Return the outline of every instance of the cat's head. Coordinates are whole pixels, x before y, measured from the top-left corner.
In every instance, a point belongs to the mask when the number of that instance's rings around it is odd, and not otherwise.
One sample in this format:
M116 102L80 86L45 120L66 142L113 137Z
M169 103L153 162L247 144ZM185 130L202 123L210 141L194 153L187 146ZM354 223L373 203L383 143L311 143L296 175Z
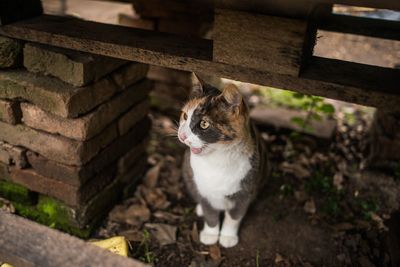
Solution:
M199 79L198 83L194 85L192 92L191 99L183 106L179 124L178 135L179 140L191 148L192 153L197 154L204 154L208 152L234 143L241 139L245 138L248 119L248 111L241 94L236 86L232 84L228 85L221 91Z

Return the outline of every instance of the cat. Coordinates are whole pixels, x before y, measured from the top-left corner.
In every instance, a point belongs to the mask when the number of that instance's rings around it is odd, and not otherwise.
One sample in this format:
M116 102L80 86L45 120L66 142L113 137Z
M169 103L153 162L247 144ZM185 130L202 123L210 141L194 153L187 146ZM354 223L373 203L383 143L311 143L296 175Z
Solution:
M256 130L250 120L248 109L241 94L236 86L232 84L226 86L222 92L216 88L199 79L192 89L191 98L183 107L179 123L178 138L181 142L188 146L183 159L182 174L189 192L197 203L196 212L199 217L204 216L204 226L200 233L200 240L203 244L210 245L218 242L225 248L236 246L239 242L238 233L240 224L250 204L255 198L258 192L263 186L269 170L268 162L264 145ZM220 230L220 212L224 212L224 219Z

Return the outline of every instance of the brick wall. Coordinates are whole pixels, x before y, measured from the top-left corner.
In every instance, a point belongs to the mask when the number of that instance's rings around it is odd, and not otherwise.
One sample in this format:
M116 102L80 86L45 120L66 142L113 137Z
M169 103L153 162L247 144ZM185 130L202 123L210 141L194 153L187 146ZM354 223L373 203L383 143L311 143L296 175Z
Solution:
M95 224L121 196L124 189L135 183L146 167L145 149L151 122L147 117L150 103L148 97L152 84L146 77L148 69L147 65L34 44L25 44L0 36L0 197L11 201L17 213L83 237L88 235Z

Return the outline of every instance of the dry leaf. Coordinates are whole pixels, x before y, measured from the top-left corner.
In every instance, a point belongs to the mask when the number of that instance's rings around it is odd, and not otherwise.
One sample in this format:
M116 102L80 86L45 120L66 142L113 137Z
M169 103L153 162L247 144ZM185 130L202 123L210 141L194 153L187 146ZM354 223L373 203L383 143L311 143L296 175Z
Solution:
M221 259L221 253L220 249L218 245L213 245L209 247L209 254L212 260L217 261Z
M280 169L284 172L292 174L298 178L305 178L310 176L310 171L305 168L302 165L294 163L283 162L280 166Z
M120 232L118 234L125 237L128 241L139 242L143 240L143 232L138 230L132 229L130 230L128 230Z
M192 227L191 234L191 235L193 242L199 243L200 239L199 241L199 234L196 222L194 222Z
M316 207L315 203L313 199L310 200L305 203L304 208L305 212L312 214L316 213Z
M160 188L149 189L144 187L141 188L142 194L143 196L146 201L146 203L155 209L163 209L167 208L170 204L167 200L167 198Z
M284 259L279 253L276 253L275 260L274 259L275 263L276 264L277 264L285 260Z
M298 202L302 202L302 203L306 201L308 198L308 194L304 191L295 191L294 194L295 197Z
M143 181L146 187L152 188L156 186L158 181L160 171L163 161L160 161L160 162L148 170Z
M343 173L339 172L336 172L333 178L333 185L337 188L335 189L341 190L343 187L342 182L343 184Z
M139 226L144 222L148 221L150 218L150 211L146 206L142 205L133 205L127 208L123 205L119 205L114 208L109 215L110 220L113 221L123 223L127 223L132 225Z
M161 220L172 221L176 221L182 218L181 216L177 215L174 214L169 212L163 211L157 211L152 215L156 218Z
M176 241L176 235L177 227L165 224L158 224L149 223L145 224L146 229L147 228L151 231L151 235L158 241L161 246L175 243Z

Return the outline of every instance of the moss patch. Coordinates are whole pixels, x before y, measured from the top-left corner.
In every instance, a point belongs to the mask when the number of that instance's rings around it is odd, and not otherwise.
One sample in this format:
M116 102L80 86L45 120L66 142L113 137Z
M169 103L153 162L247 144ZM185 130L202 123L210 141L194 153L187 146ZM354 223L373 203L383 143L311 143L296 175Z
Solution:
M6 181L0 181L0 196L13 202L17 202L23 204L32 205L37 199L37 194L34 193L30 191L26 188L20 185L16 184Z

